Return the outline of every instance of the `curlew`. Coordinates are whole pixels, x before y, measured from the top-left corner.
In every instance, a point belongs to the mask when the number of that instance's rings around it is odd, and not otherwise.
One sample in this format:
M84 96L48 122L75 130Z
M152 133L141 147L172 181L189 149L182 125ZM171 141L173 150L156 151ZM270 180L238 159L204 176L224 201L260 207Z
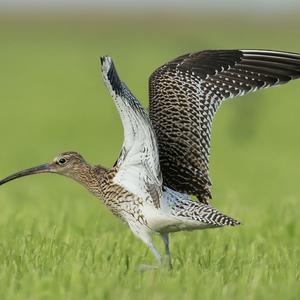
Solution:
M66 152L59 155L51 162L13 174L0 181L0 185L20 177L40 173L54 173L66 176L80 183L104 203L112 213L128 224L133 233L150 248L160 266L164 260L152 242L152 233L159 233L165 245L167 262L171 265L169 245L169 233L184 230L190 230L239 225L238 221L217 211L209 205L211 182L209 178L209 157L211 125L215 113L224 100L249 93L261 89L282 84L300 77L300 54L265 50L209 50L183 55L156 69L149 79L150 107L149 116L127 87L119 78L111 58L107 56L101 58L102 76L120 115L124 131L124 141L120 155L114 166L108 169L98 165L92 167L78 152ZM197 196L198 201L193 201L191 195Z

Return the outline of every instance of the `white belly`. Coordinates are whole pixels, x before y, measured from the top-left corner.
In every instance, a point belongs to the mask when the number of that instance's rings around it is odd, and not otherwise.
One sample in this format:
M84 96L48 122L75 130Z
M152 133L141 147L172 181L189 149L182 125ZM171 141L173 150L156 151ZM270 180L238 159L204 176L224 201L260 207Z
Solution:
M171 215L168 211L164 211L163 209L156 209L155 207L146 204L143 208L143 213L147 222L148 227L152 230L158 232L174 232L178 231L187 230L204 229L209 227L208 224L202 223L198 221L194 221L181 217Z

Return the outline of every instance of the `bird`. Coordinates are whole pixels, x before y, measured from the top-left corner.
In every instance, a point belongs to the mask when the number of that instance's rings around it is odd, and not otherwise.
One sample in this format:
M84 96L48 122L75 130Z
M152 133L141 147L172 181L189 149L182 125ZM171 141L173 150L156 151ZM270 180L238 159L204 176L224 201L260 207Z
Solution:
M300 77L300 54L281 51L263 50L203 50L180 56L157 68L149 77L149 113L145 110L120 77L110 56L102 56L100 60L103 80L113 99L120 116L124 132L124 140L120 154L115 164L109 168L99 165L90 165L79 152L72 151L64 152L55 157L51 162L17 172L1 180L0 185L21 177L41 173L54 173L68 177L78 182L103 202L111 212L129 226L134 235L145 243L153 254L157 262L154 266L172 265L169 243L169 234L178 231L204 229L240 225L239 221L220 212L210 205L212 182L209 177L209 162L211 127L214 116L220 106L225 100L250 93L262 89L283 84ZM155 246L152 237L156 232L161 236L165 247L165 256L161 255Z

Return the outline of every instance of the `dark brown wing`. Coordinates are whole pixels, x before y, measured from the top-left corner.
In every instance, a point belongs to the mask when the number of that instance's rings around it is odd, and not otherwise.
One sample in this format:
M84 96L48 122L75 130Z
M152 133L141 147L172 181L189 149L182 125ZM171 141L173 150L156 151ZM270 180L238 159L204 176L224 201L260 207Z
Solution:
M214 115L223 100L272 86L285 83L292 79L300 77L300 54L263 50L212 50L188 54L179 57L158 68L151 76L149 82L150 104L150 118L157 136L158 142L161 168L165 185L177 191L195 195L202 202L207 203L211 196L210 190L211 184L208 172L211 125Z

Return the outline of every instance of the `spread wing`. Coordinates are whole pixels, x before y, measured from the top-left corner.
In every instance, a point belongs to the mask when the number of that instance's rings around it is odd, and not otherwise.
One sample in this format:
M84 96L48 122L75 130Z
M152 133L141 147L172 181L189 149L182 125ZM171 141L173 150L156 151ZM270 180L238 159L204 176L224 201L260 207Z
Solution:
M118 170L116 175L113 180L115 183L120 185L130 192L138 196L142 199L152 203L157 207L160 205L160 198L162 194L162 178L160 169L159 158L156 139L151 123L147 114L136 98L132 94L125 84L120 80L111 58L107 56L101 58L102 71L103 79L114 100L115 104L120 115L124 131L124 140L121 153L116 164Z
M149 82L150 104L150 118L157 136L161 168L165 185L177 191L195 195L200 201L207 203L211 196L210 190L211 184L208 172L211 126L213 118L222 101L230 98L243 95L261 89L285 83L292 79L300 78L300 54L263 50L211 50L183 55L158 68L150 77Z

